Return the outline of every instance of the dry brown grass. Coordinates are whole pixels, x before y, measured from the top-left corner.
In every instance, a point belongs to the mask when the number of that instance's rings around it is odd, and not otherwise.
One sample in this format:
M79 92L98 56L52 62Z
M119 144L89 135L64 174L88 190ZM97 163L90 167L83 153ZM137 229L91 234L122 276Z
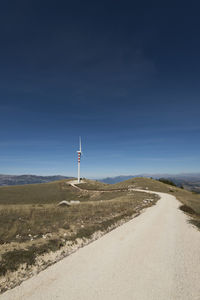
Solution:
M119 192L118 195L115 191L114 193L103 193L98 196L98 200L85 202L67 207L59 207L55 204L21 205L0 205L0 244L15 241L24 241L34 237L40 237L44 234L51 232L56 232L60 229L65 228L72 227L76 224L78 226L83 222L94 220L100 217L102 218L114 215L117 213L123 213L124 211L131 210L142 204L143 199L154 197L152 196L148 196L144 193L134 192L136 193Z
M178 199L184 204L179 208L190 216L190 220L189 222L195 226L199 229L200 229L200 195L198 194L187 191L178 191L176 195L177 199Z
M75 200L77 199L81 201L87 201L90 199L90 195L87 193L81 193L75 188L68 184L68 180L57 181L48 183L40 184L35 184L16 186L10 186L0 187L0 204L7 204L5 205L12 204L46 204L57 203L63 200Z
M85 180L85 182L78 185L80 188L85 189L92 190L113 191L125 191L129 188L145 189L148 187L149 190L161 192L169 192L170 189L174 188L170 185L165 184L157 180L152 179L143 177L139 177L137 178L133 178L119 183L113 184L107 184L96 181L89 180Z
M85 237L89 238L94 232L99 230L104 231L110 226L120 220L125 218L129 218L134 214L139 213L142 208L147 207L155 203L157 198L153 195L150 196L145 193L135 192L120 192L112 191L108 193L101 192L93 195L94 201L89 201L67 207L59 207L54 204L18 204L0 205L0 237L1 247L0 254L1 258L0 267L0 274L4 274L8 270L16 270L20 263L34 264L36 256L43 253L56 250L67 241Z
M142 189L146 189L159 192L168 193L173 195L184 205L189 208L190 212L192 210L195 212L192 214L190 214L191 219L191 223L195 225L200 229L200 194L199 194L164 183L153 179L141 177L139 178L134 178L115 184L110 185L99 182L93 181L85 181L87 182L78 186L83 188L94 189L111 191L118 190L124 191L130 188Z
M16 270L20 263L34 264L37 255L50 251L55 251L68 241L73 241L79 238L89 238L95 232L99 230L106 231L113 224L122 219L129 219L132 215L140 212L142 208L147 207L155 203L157 198L155 195L149 195L145 193L130 191L129 188L145 189L173 194L183 203L184 207L190 208L187 212L192 217L191 222L200 228L200 195L151 179L145 178L134 178L123 182L112 185L104 184L100 182L86 180L86 182L79 185L83 190L79 190L70 186L67 181L62 181L45 184L32 185L0 188L0 241L1 245L0 254L1 259L0 266L0 274L4 274L8 270ZM80 200L81 204L62 208L57 206L57 203L62 200ZM144 199L153 199L147 201Z

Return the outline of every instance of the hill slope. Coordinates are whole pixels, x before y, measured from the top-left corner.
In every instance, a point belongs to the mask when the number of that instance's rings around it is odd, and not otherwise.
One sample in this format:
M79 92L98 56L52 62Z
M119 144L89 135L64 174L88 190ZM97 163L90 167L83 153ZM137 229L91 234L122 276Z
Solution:
M0 187L0 204L44 204L57 203L63 200L74 200L77 196L79 194L77 190L67 183L67 180L63 180L59 181L56 181L48 183L36 184L32 184L13 186L6 186Z
M50 251L55 252L59 250L62 253L69 254L68 244L74 252L74 243L79 246L80 239L93 239L96 233L100 231L102 234L140 214L143 209L155 204L158 198L155 194L147 194L146 192L136 191L133 189L147 190L168 193L173 195L183 203L183 210L189 213L192 218L191 222L200 227L200 195L148 178L140 177L142 178L134 178L118 183L112 185L90 180L86 180L77 186L72 186L69 180L63 180L39 184L0 187L0 285L3 284L3 289L10 287L24 279L25 274L31 274L32 266L36 264L38 256L46 254ZM80 200L81 203L62 208L56 205L62 200ZM22 270L21 276L11 275L13 271L20 270L20 263L27 263L27 268ZM47 256L47 262L43 261L42 267L49 263L49 256ZM14 278L6 281L4 275L9 272L8 278ZM54 262L57 257L55 253L50 261ZM37 265L38 270L41 270L41 265Z
M168 179L174 182L177 186L181 187L182 186L186 189L192 191L196 191L194 192L200 193L200 174L198 173L189 173L187 174L179 174L175 175L165 174L152 174L144 175L146 174L137 175L121 176L102 178L104 179L98 180L101 182L111 184L119 183L126 180L137 177L149 178L160 179L158 178L163 178Z
M199 299L200 291L199 279L200 269L199 259L200 239L200 233L192 227L188 225L186 216L178 210L180 203L172 196L164 193L161 200L153 207L147 210L139 217L134 219L112 231L96 241L72 255L68 257L29 280L19 287L9 291L2 296L2 300L15 299L27 299L31 300L42 299L53 299L110 300L123 299L158 300L180 300Z
M138 178L133 178L114 184L106 184L101 182L89 180L86 180L85 183L82 183L78 186L84 189L93 190L126 190L129 188L155 191L158 192L169 193L173 195L184 204L190 207L198 214L200 214L200 195L193 192L176 187L166 184L154 179L150 178L140 177L136 177Z

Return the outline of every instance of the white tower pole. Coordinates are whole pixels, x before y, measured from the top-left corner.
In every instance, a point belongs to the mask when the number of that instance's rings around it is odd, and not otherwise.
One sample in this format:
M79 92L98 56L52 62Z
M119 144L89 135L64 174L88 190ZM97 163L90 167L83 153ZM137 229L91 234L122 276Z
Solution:
M78 183L80 183L80 161L78 161Z
M80 166L81 152L81 137L79 140L79 151L77 151L78 153L78 183L80 183Z

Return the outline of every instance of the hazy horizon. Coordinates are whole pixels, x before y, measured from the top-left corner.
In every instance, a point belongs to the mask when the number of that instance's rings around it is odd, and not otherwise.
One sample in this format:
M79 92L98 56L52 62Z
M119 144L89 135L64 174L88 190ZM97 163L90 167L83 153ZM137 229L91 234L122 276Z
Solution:
M93 180L97 179L112 178L119 177L123 177L134 176L132 177L139 176L149 177L152 176L189 176L200 176L200 173L198 172L189 172L187 173L184 172L180 173L141 173L129 174L125 174L107 175L107 174L100 176L92 177L94 176L86 177L85 178ZM51 177L55 176L72 177L77 178L77 175L73 176L69 174L39 174L29 173L9 174L3 173L5 174L0 173L0 176L42 176L46 177L50 176Z

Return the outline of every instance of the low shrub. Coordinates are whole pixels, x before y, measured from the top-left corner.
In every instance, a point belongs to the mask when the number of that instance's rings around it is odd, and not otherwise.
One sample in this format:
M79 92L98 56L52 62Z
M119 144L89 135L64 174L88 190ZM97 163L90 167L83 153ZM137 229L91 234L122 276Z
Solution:
M165 184L171 185L176 187L177 185L172 181L168 179L162 178L158 179L159 181Z
M197 213L190 207L184 204L185 205L181 205L180 208L181 210L185 212L193 215Z

